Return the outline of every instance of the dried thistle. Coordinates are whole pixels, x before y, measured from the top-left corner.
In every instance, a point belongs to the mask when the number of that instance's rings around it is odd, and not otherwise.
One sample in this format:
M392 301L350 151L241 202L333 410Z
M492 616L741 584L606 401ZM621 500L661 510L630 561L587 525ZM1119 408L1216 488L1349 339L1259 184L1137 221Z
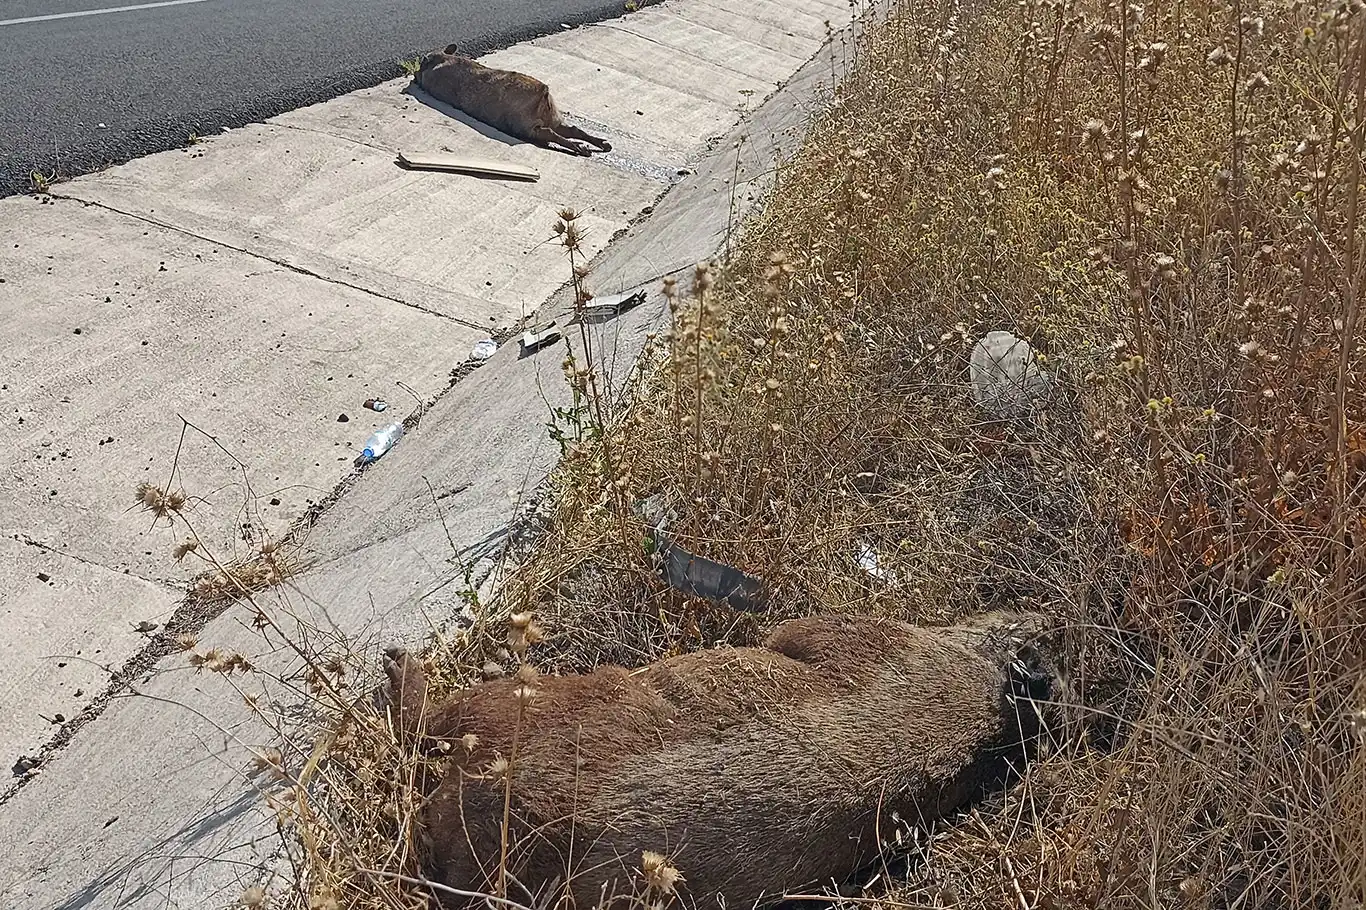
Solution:
M267 747L253 754L252 763L255 775L267 774L276 779L286 779L288 775L285 769L283 756L280 750L274 747Z
M520 706L524 708L528 706L534 701L538 694L535 684L539 674L531 663L524 663L518 668L515 678L517 684L513 690L514 697Z
M311 910L340 910L340 905L336 897L329 891L319 891L310 896L308 907Z
M238 901L238 905L246 910L264 910L267 906L267 893L264 887L260 885L253 885L244 890Z
M497 756L490 761L479 775L480 779L491 781L501 781L506 777L510 770L511 765L507 758L501 756Z
M193 653L188 657L189 664L199 670L207 670L227 675L237 671L245 673L254 668L243 655L233 652L228 652L218 648L211 648L202 653Z
M643 851L641 865L644 880L648 888L662 895L671 895L675 893L678 885L686 880L682 873L664 855L651 851Z
M154 484L143 482L136 489L136 502L144 511L151 512L158 520L164 518L173 520L174 515L182 511L188 498L183 491L175 491L168 493Z
M524 654L528 647L544 642L544 630L534 619L533 614L529 612L514 613L509 619L508 646L514 654L520 655Z

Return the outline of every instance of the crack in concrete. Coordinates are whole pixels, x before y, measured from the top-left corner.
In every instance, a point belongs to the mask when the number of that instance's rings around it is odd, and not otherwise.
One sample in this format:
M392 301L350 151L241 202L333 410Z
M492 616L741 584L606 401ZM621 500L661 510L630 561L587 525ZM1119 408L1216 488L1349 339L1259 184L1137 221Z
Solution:
M594 23L590 28L612 29L641 39L665 49L671 53L686 56L711 67L724 70L738 76L774 86L774 90L781 87L782 82L775 82L714 61L685 49L669 45L657 39L613 22ZM794 56L757 45L752 45L771 53L776 53L795 62L794 70L800 67L801 62ZM733 37L716 29L678 17L680 20L723 36Z
M544 48L546 50L584 61L604 69L608 69L638 79L651 85L683 94L700 104L707 104L732 112L738 112L742 115L738 120L724 127L723 132L716 135L725 135L735 128L750 112L742 109L740 105L729 105L723 101L696 94L666 80L654 76L611 67L589 53L584 53L572 48ZM764 101L781 87L756 77L740 74L755 82L771 86L770 91L762 97ZM718 69L727 69L716 64L706 63ZM633 32L626 32L637 37L642 37ZM675 53L679 52L673 48L668 48Z
M181 234L199 241L243 254L305 276L340 286L420 312L424 314L470 328L482 333L487 332L487 326L466 320L341 279L320 273L308 268L202 234L156 218L123 210L105 203L85 199L73 195L50 193L50 197L57 200L70 201L89 207L96 207L112 213Z
M111 701L131 688L133 681L152 670L161 659L178 650L175 640L178 635L194 633L231 606L233 602L227 601L214 605L200 603L187 594L165 626L116 670L112 670L107 685L75 715L61 725L55 734L32 755L22 757L13 770L18 779L0 794L0 808L18 795L25 786L37 777L29 769L39 769L62 751L82 728L99 717Z
M169 578L157 578L140 574L126 568L121 569L106 565L96 560L35 540L21 532L15 535L15 539L27 546L32 547L123 577L131 578L172 591L182 590L185 586Z

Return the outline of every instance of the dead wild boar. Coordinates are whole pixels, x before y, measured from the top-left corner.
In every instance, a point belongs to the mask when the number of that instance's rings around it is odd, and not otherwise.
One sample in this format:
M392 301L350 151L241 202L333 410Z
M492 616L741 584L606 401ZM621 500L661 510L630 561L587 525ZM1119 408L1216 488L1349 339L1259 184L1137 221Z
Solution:
M431 96L515 138L550 148L558 147L587 157L594 147L602 151L611 151L610 143L564 121L545 83L525 74L488 67L458 53L454 44L443 50L427 54L421 59L416 77L417 84Z
M878 857L898 818L913 825L941 818L1002 781L1039 731L1036 702L1049 696L1056 677L1039 643L1047 626L1037 614L995 613L953 627L931 628L871 617L817 616L778 624L761 647L714 649L667 658L634 671L608 665L586 675L541 677L528 685L514 678L480 683L430 705L421 664L398 648L388 651L389 696L400 738L453 755L422 814L427 878L465 891L497 893L507 760L512 761L507 895L537 907L567 893L579 910L612 904L643 893L640 872L644 851L665 855L684 878L675 885L684 906L742 908L780 900L784 893L839 882Z

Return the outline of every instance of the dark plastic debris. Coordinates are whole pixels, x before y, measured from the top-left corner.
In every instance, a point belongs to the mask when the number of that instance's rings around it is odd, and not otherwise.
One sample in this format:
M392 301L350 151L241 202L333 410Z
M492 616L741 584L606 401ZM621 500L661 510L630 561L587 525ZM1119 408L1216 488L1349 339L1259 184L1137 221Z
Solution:
M762 595L763 581L730 566L693 554L656 534L664 578L670 586L689 595L727 604L734 609L761 613L766 607Z

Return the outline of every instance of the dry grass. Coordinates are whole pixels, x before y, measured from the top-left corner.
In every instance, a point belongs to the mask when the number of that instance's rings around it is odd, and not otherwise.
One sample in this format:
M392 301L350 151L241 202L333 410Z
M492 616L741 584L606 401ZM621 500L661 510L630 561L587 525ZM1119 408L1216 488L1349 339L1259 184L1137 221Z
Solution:
M542 669L575 670L610 661L636 665L674 651L752 640L775 620L820 609L871 612L937 621L1012 602L1046 606L1074 629L1068 727L1022 783L961 822L914 841L908 877L878 894L886 904L953 907L1359 907L1366 896L1366 634L1362 612L1366 398L1361 391L1361 171L1366 112L1366 9L1350 3L1099 3L908 0L858 48L857 67L723 270L702 266L687 287L668 286L673 323L626 408L609 412L591 350L564 366L576 394L573 426L541 545L504 588L497 612L476 603L477 625L428 657L449 684L473 679L491 659L510 672L521 658L499 616L533 609L549 635L527 653ZM321 703L342 725L314 754L281 817L299 839L300 907L417 908L421 891L392 878L415 873L412 822L420 760L399 753L381 717L344 700ZM688 548L765 577L772 609L758 618L678 597L657 579L632 502L659 493L680 516L669 532ZM1037 420L993 424L972 405L965 376L972 341L1003 326L1032 339L1067 392ZM573 254L573 213L565 213L559 236ZM867 549L876 553L880 578L859 566Z
M939 906L1357 906L1366 895L1366 756L1362 744L1362 555L1366 406L1360 385L1361 171L1366 82L1366 12L1350 5L980 3L908 2L859 49L858 67L747 235L732 270L674 291L674 323L653 382L605 435L610 447L586 449L564 471L552 537L508 593L539 608L553 636L542 659L565 669L611 660L635 664L671 650L753 639L756 622L671 596L641 564L638 530L617 500L662 492L683 517L675 530L691 548L762 574L771 584L775 618L823 607L942 620L1004 600L1045 603L1075 627L1073 729L1026 782L965 824L920 842L910 880L886 899ZM989 425L969 403L964 364L972 340L1003 326L1031 338L1072 393L1035 424ZM856 565L867 543L888 575L875 580Z

